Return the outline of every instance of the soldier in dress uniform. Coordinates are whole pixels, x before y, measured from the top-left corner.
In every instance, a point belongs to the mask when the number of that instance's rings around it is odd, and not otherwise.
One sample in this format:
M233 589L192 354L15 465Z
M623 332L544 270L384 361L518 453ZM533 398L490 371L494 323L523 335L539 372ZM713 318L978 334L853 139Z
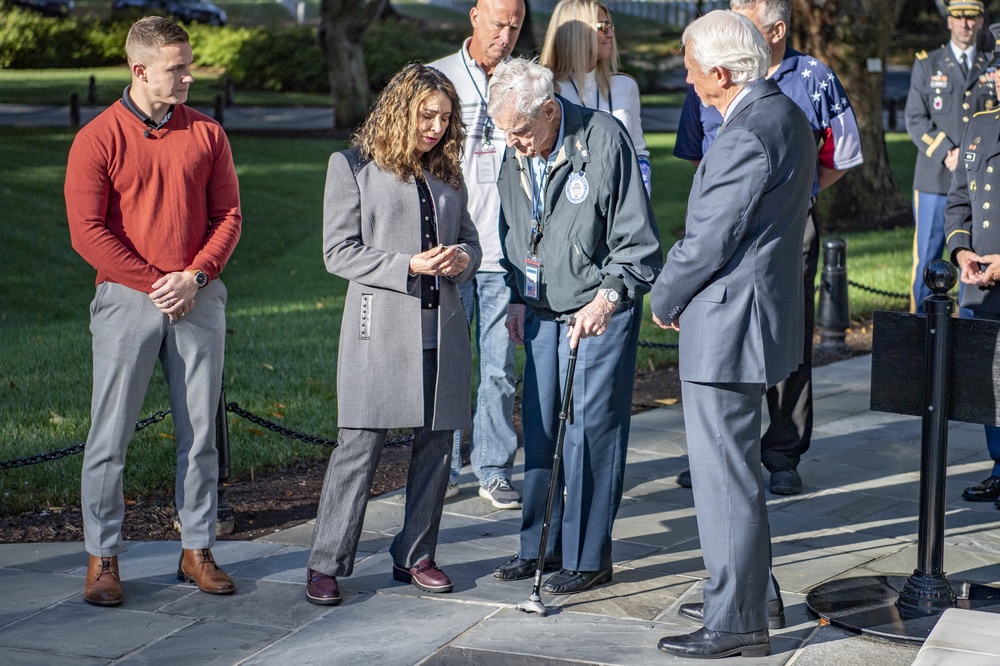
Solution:
M930 261L941 258L945 246L944 210L953 172L960 160L962 134L973 113L994 108L997 100L990 70L990 54L976 48L977 37L984 25L984 4L979 0L952 0L949 5L948 27L952 36L949 43L930 53L923 51L916 54L905 110L906 129L918 150L913 186L913 207L916 226L913 247L913 266L911 276L911 312L923 313L923 301L931 293L922 280L924 268ZM969 312L963 311L962 316L970 316Z
M1000 278L1000 199L1000 107L993 98L990 110L977 113L970 119L959 148L959 161L947 199L946 211L946 239L949 256L961 272L961 282L965 287L960 297L960 305L977 318L1000 319L1000 289L996 285ZM979 484L965 489L963 498L970 501L992 501L1000 509L1000 428L988 424L985 428L988 451L994 463L991 475ZM998 73L994 71L989 76L994 80Z

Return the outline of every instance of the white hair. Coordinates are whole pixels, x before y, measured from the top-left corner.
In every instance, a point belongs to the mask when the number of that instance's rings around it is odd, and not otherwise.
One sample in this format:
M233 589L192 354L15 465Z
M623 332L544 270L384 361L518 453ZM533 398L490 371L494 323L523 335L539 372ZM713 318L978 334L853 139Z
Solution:
M747 9L751 9L759 5L763 5L763 9L758 17L762 24L766 26L771 25L779 21L784 22L789 27L792 14L790 0L731 0L730 4L730 8L737 11Z
M770 62L771 54L767 44L757 27L747 18L731 10L715 10L689 24L683 33L681 43L684 48L690 48L692 57L705 73L716 67L729 71L733 85L745 87L766 75Z
M496 118L509 111L526 118L534 118L542 105L553 98L553 75L551 71L535 62L522 58L506 60L497 65L490 80L488 97L489 101L487 111L490 116Z

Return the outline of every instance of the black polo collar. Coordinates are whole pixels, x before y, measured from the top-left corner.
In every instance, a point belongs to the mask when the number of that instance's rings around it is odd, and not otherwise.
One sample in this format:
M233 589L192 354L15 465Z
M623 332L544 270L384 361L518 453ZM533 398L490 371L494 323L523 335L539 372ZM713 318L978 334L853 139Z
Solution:
M174 109L174 105L170 106L162 121L158 124L141 110L138 107L131 98L129 94L132 85L127 85L124 90L121 102L129 111L143 122L147 126L153 129L160 129L172 118L172 114Z

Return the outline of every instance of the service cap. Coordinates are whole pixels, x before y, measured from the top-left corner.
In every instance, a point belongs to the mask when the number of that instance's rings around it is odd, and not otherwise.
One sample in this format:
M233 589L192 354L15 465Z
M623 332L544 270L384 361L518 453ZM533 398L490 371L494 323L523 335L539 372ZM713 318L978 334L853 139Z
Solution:
M949 15L956 18L974 18L984 14L984 3L980 0L952 0L948 6Z

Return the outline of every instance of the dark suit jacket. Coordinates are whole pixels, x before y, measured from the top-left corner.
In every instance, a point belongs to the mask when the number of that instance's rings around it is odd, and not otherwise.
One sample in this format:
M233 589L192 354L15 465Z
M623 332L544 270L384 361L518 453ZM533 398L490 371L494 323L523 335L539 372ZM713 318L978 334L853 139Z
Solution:
M673 246L651 293L651 309L664 324L680 316L680 378L685 381L711 383L743 382L776 385L801 363L804 324L801 245L816 163L816 144L805 114L770 80L762 80L739 102L696 171L688 202L684 237Z

